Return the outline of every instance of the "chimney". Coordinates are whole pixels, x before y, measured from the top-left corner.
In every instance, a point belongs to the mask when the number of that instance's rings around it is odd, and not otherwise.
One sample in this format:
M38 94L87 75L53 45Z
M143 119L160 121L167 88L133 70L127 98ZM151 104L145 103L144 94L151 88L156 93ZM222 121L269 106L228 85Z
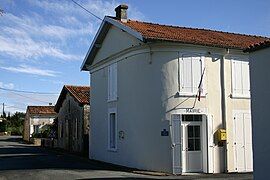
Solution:
M115 8L116 14L116 18L122 21L123 22L127 22L127 12L128 6L126 4L123 4L119 5L119 6Z

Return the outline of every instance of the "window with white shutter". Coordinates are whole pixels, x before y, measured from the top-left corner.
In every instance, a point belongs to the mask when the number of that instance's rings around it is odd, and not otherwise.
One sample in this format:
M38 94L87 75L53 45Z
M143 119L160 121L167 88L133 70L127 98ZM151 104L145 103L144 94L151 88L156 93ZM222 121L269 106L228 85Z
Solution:
M249 68L249 64L248 60L242 59L244 60L240 60L236 59L238 60L232 60L232 96L235 97L250 97L250 85Z
M108 71L108 101L113 101L117 100L117 63L115 63L110 65L109 64Z
M199 56L187 55L183 55L180 59L180 93L183 95L196 95L198 91L198 87L201 79L202 77L204 63L203 62L203 57ZM202 81L202 89L203 87L203 83L204 81ZM205 76L204 74L203 80L204 80Z

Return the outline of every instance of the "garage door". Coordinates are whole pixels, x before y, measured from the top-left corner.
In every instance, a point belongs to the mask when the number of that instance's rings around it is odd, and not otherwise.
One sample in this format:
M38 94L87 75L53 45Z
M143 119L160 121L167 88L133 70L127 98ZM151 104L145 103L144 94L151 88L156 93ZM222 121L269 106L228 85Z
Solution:
M251 114L249 113L238 112L234 114L234 146L235 154L234 152L235 160L235 170L238 172L246 172L253 171L253 158L252 160L253 155L252 150L252 135L251 118Z

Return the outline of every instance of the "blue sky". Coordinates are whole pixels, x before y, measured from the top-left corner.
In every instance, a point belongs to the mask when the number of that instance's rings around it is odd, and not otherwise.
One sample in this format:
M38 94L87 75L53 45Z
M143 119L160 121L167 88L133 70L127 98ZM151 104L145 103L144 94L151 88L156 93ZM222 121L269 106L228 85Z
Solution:
M64 84L81 85L89 85L89 74L86 72L80 72L80 66L95 34L99 26L100 21L93 17L75 4L70 0L60 0L56 1L42 0L26 0L22 1L12 0L0 1L0 7L6 11L4 15L0 17L0 87L11 89L44 92L54 92L59 93ZM202 28L257 35L266 36L270 37L270 2L266 0L228 0L224 1L208 0L185 0L158 1L128 0L124 1L88 0L75 0L79 3L98 16L102 18L106 15L114 15L114 8L121 3L125 3L129 5L128 14L129 18L157 23ZM50 102L55 103L59 95L17 94L0 90L0 103L4 102L8 105L7 110L13 112L18 110L24 112L26 105L46 105Z

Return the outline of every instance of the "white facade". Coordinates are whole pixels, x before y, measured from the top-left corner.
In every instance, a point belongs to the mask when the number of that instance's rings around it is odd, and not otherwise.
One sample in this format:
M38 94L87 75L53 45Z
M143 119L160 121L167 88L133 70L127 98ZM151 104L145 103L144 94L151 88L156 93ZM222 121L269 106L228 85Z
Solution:
M268 104L270 99L270 95L269 90L270 86L269 81L270 83L270 74L269 70L270 62L270 47L258 50L250 53L250 75L251 81L252 113L253 122L252 120L253 139L254 159L254 179L269 179L270 175L268 171L269 170L270 154L269 155L270 150L270 146L268 137L268 133L270 124L268 112L269 106Z
M252 147L248 144L240 146L240 144L247 141L251 144L250 133L250 104L248 84L248 55L239 50L229 50L224 49L164 42L144 45L138 39L112 25L106 36L90 67L91 79L91 99L90 146L89 158L140 169L168 172L178 174L189 172L217 173L222 172L243 172L252 171ZM217 141L215 135L219 128L227 129L227 142L221 146ZM197 100L198 86L205 68L205 73L202 80L202 97L200 101ZM243 157L237 159L237 154L241 154L242 149L247 154ZM239 133L243 128L246 133L239 137ZM115 88L110 84L114 82ZM116 47L113 43L118 42ZM241 123L235 120L240 119Z
M33 133L40 133L40 129L41 130L43 126L47 125L51 125L54 121L55 116L47 117L46 115L45 117L39 116L32 116L34 117L30 117L30 137L32 137Z

